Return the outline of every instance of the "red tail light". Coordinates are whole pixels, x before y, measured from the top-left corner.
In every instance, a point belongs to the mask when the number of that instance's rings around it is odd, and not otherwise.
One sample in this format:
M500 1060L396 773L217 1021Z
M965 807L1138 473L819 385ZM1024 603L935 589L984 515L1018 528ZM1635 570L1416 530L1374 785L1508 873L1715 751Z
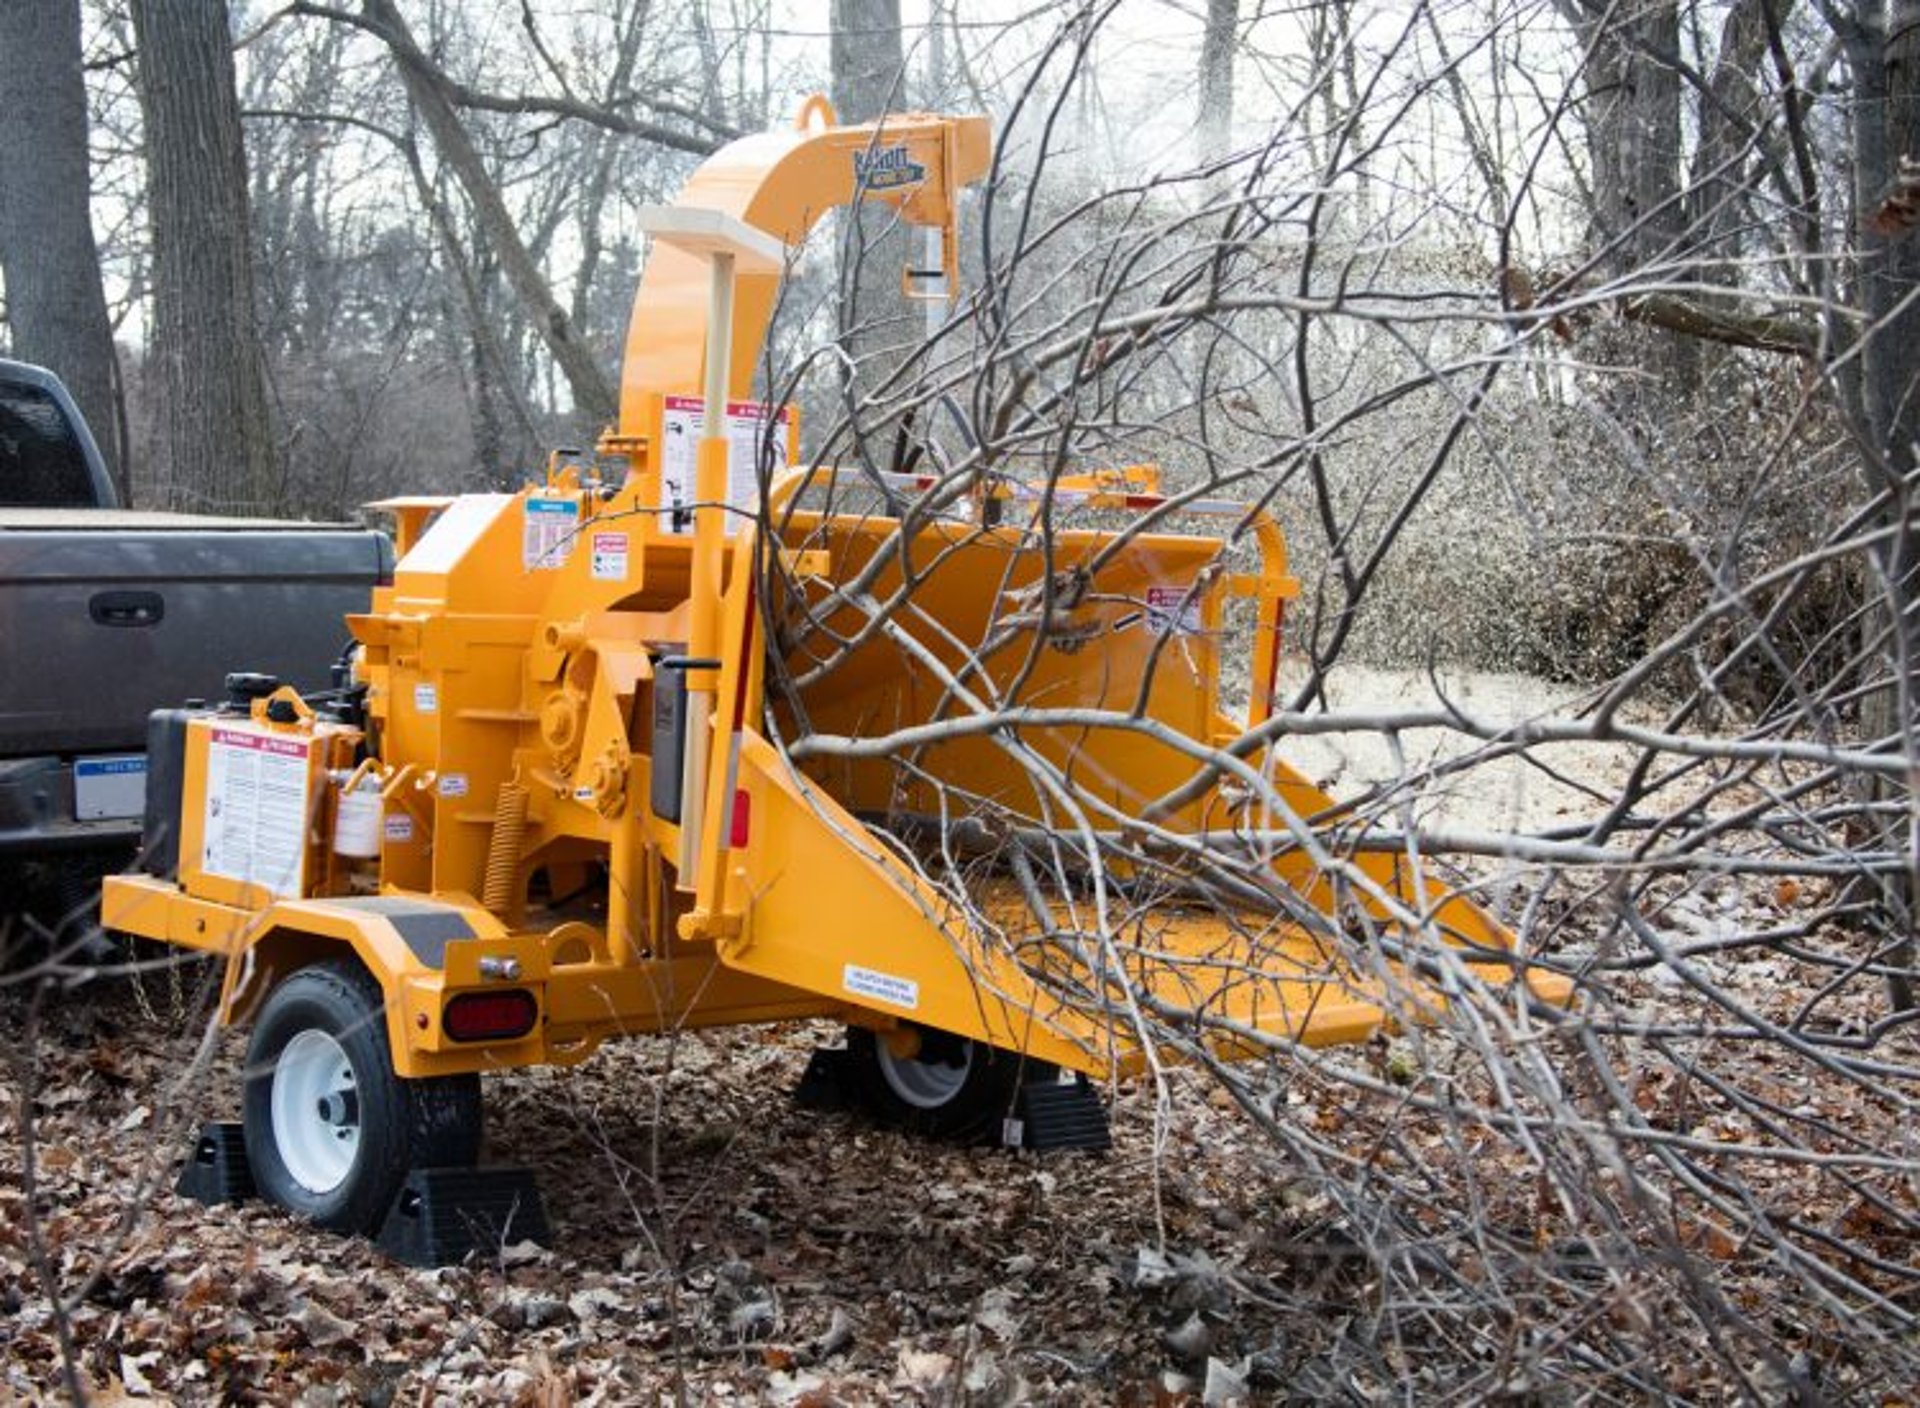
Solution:
M443 1030L455 1041L509 1040L519 1038L531 1031L537 1019L538 1007L533 994L521 988L498 991L469 992L456 995L446 1004L442 1020Z

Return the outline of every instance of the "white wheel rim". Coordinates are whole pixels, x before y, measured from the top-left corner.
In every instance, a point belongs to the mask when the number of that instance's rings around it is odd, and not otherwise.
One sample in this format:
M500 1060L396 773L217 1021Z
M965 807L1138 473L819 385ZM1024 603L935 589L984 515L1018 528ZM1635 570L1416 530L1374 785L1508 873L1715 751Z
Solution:
M892 1092L908 1105L921 1110L938 1110L957 1097L970 1074L974 1058L973 1043L965 1043L963 1060L956 1064L922 1061L918 1059L896 1057L885 1039L875 1038L875 1046L881 1073Z
M297 1033L280 1053L272 1079L270 1109L275 1146L291 1178L312 1193L322 1195L333 1192L348 1176L359 1147L361 1131L357 1084L354 1070L342 1046L324 1030L310 1029Z

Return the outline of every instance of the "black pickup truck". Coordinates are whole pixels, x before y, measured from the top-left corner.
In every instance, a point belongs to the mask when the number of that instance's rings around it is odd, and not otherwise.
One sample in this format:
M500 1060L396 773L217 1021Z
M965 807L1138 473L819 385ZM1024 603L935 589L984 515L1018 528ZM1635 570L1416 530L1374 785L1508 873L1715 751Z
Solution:
M368 609L372 587L391 579L392 547L386 535L357 526L145 512L122 508L94 440L69 395L52 372L0 359L0 948L28 913L54 928L66 915L89 915L100 874L132 861L139 839L145 791L147 716L152 709L219 695L226 672L239 668L270 674L308 690L327 686L326 665L346 644L343 615Z

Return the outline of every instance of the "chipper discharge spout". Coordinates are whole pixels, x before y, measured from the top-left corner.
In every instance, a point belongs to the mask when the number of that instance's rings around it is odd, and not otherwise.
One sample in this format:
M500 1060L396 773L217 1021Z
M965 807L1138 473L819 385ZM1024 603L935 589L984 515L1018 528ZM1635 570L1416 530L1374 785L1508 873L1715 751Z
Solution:
M227 705L155 714L145 869L107 884L107 925L224 958L223 1019L252 1023L242 1133L249 1177L265 1195L330 1226L368 1231L430 1201L407 1172L473 1162L482 1072L584 1059L605 1039L683 1028L826 1017L850 1026L840 1075L875 1110L925 1131L1083 1144L1106 1139L1092 1077L1138 1067L1156 1029L1238 1056L1286 1043L1348 1042L1455 1001L1476 975L1512 983L1511 935L1407 859L1337 843L1350 818L1251 734L1269 715L1285 607L1297 592L1278 527L1239 504L1165 495L1145 467L1063 478L1041 490L799 469L796 413L754 399L754 371L783 263L830 206L877 201L940 237L939 291L954 289L960 192L989 169L985 119L913 115L841 128L817 99L793 130L736 141L700 168L675 206L649 214L655 244L633 308L618 420L589 462L556 462L520 493L391 500L399 565L352 628L352 676L317 696L241 676ZM1230 638L1251 640L1251 708L1231 718L1221 699L1221 653ZM1241 525L1260 548L1257 568L1230 562L1224 535L1172 531L1198 514ZM1018 518L1036 493L1088 522L1037 538ZM1565 984L1534 974L1533 996L1563 998ZM1133 860L1098 863L1116 836Z

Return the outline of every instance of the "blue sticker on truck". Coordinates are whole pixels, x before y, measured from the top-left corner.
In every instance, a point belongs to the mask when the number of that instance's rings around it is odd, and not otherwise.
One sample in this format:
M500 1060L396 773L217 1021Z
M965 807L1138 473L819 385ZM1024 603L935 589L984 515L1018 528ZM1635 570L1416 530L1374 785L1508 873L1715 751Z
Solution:
M147 760L143 753L78 759L73 766L75 819L84 821L139 817L144 811Z
M75 776L89 778L113 775L144 774L147 768L146 758L142 755L120 757L84 759L75 762Z

